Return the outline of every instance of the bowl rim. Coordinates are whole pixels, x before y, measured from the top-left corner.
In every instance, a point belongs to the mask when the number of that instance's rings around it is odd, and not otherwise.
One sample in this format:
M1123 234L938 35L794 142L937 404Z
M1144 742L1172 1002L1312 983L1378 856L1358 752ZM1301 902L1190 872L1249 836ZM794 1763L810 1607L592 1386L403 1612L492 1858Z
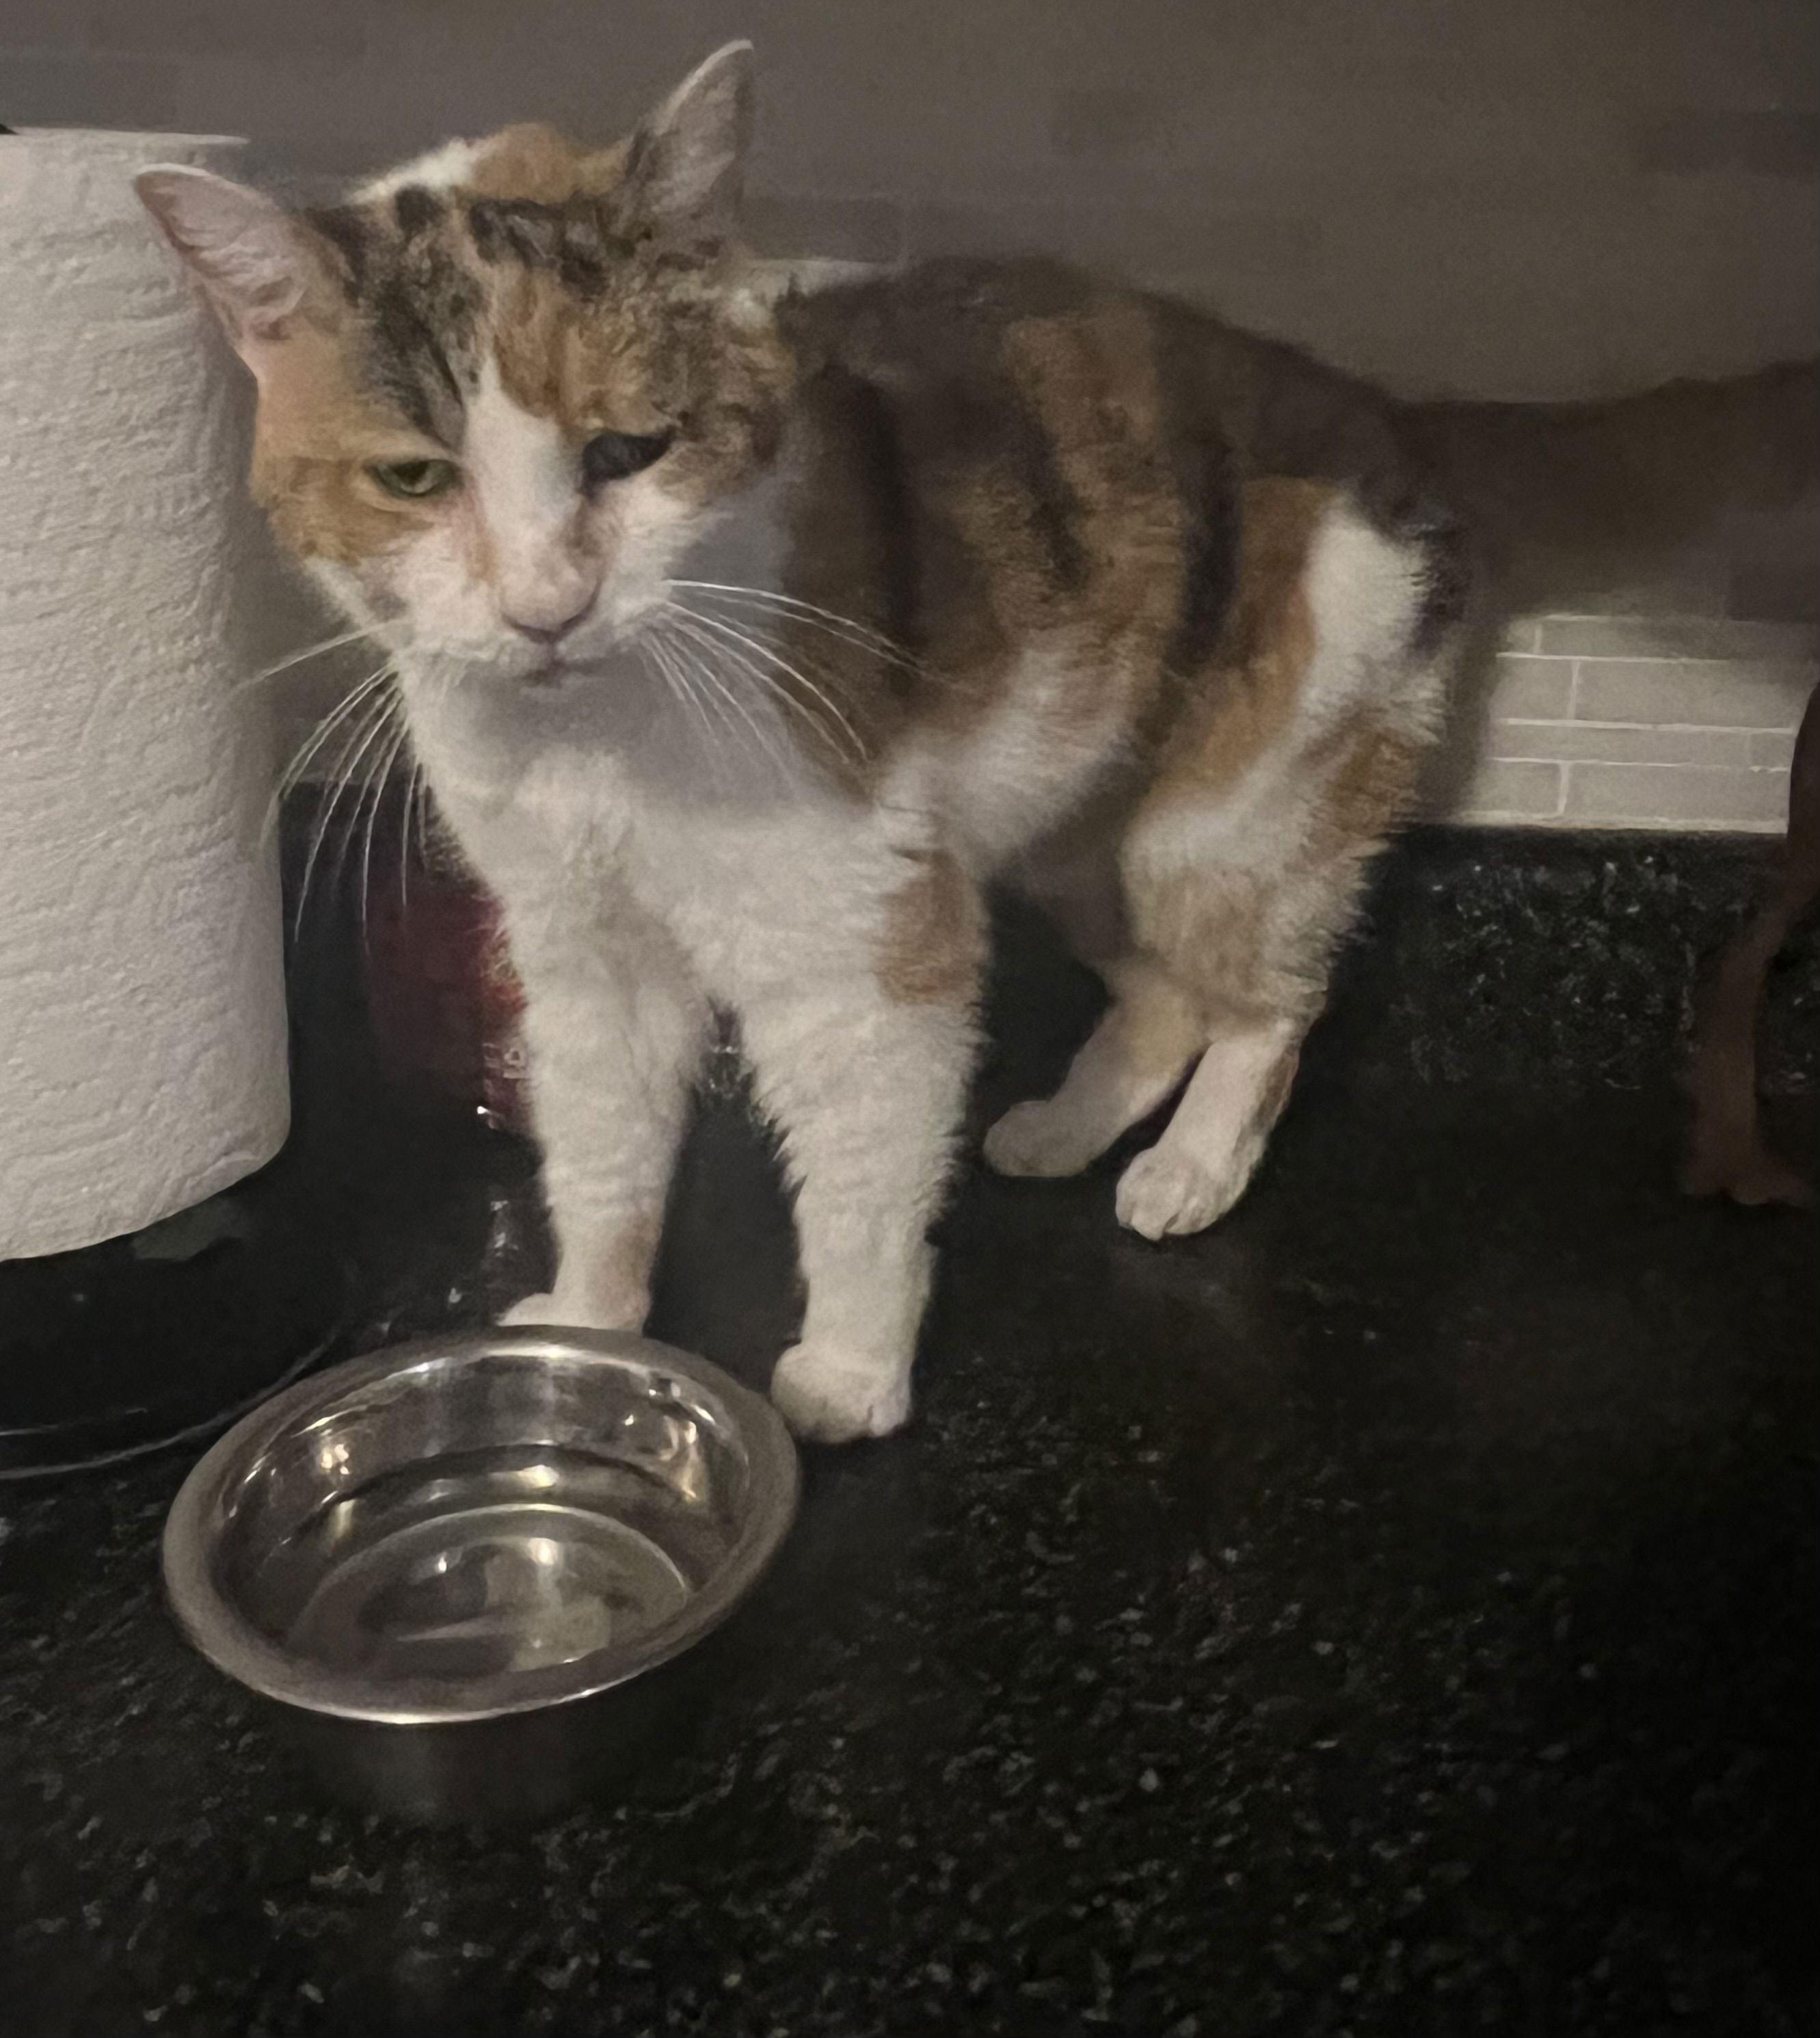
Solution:
M261 1696L313 1714L402 1727L479 1722L568 1705L615 1688L677 1657L720 1625L767 1570L794 1519L801 1481L798 1451L773 1405L703 1358L635 1333L544 1326L449 1332L385 1347L317 1372L265 1401L230 1427L191 1468L167 1513L161 1544L165 1593L178 1626L197 1651L218 1669ZM216 1582L209 1562L233 1492L252 1463L282 1434L374 1382L404 1375L430 1362L537 1356L623 1367L629 1363L678 1377L729 1418L746 1449L756 1504L748 1513L724 1562L684 1607L620 1648L550 1669L521 1694L486 1703L436 1696L355 1672L336 1670L286 1650L262 1632Z

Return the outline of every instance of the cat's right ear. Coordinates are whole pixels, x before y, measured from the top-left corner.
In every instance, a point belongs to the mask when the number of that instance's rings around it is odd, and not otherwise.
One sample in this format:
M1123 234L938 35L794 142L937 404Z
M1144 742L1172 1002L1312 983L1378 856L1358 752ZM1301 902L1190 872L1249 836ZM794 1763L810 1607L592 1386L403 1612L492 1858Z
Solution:
M285 337L286 326L320 276L320 264L303 225L267 195L202 170L180 167L149 168L135 177L135 189L167 239L200 281L237 351L255 368L264 347Z

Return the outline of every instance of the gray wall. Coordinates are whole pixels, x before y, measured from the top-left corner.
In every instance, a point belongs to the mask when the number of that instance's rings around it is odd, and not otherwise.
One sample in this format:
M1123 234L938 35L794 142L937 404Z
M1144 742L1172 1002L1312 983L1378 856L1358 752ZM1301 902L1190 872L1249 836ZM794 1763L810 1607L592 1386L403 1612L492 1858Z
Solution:
M511 117L546 117L604 136L722 37L749 32L763 64L757 225L776 249L885 256L936 248L1039 244L1172 285L1402 387L1514 396L1592 392L1685 371L1720 372L1820 347L1820 12L1811 0L0 0L0 119L246 132L278 168L350 172Z

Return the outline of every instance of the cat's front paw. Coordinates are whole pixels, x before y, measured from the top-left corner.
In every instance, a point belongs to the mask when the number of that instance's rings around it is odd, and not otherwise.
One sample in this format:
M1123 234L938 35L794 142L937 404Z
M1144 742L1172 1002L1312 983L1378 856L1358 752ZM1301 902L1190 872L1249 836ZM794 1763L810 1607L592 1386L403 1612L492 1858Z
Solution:
M636 1332L641 1329L646 1311L644 1298L628 1297L621 1305L607 1305L582 1301L556 1293L541 1293L528 1295L502 1313L498 1320L502 1327L563 1328Z
M825 1345L804 1343L789 1349L779 1361L771 1383L771 1397L792 1430L801 1438L824 1443L840 1443L889 1434L908 1419L911 1405L909 1369Z

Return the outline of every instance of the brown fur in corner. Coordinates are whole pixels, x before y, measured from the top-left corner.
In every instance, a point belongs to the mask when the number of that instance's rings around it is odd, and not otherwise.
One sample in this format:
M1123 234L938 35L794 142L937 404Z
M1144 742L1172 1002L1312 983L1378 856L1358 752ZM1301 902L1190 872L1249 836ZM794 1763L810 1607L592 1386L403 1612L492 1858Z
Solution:
M1816 1201L1813 1185L1766 1148L1759 1128L1754 1039L1765 973L1778 951L1820 897L1820 687L1811 696L1798 736L1791 771L1789 819L1780 870L1766 903L1723 952L1703 1010L1691 1079L1695 1117L1682 1184L1692 1194L1723 1193L1747 1206L1774 1202L1811 1207Z

